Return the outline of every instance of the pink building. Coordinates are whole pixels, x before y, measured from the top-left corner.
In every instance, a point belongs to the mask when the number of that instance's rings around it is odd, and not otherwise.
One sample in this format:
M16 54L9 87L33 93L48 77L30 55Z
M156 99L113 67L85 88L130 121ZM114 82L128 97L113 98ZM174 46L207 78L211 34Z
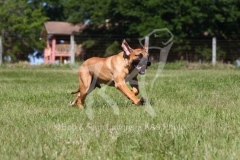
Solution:
M74 35L81 33L86 27L86 24L82 24L72 25L71 23L65 22L61 22L49 21L44 23L44 28L45 28L42 32L42 36L41 34L42 39L46 40L46 46L44 50L44 63L49 63L54 64L56 59L59 59L60 63L62 62L63 58L69 58L71 59L71 63L74 63L74 59L75 54L74 54L77 49L77 45L74 41ZM65 42L63 43L65 44L57 44L61 41Z

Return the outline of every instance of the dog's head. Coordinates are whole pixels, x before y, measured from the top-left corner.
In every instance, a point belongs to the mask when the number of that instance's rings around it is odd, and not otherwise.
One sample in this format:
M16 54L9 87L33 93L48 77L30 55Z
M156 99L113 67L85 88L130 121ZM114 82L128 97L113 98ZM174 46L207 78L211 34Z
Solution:
M135 69L139 72L138 73L142 75L145 74L146 67L151 65L151 62L149 60L149 56L146 50L147 44L145 44L144 48L140 49L132 49L124 39L121 46L123 49L124 53L124 57L126 60L127 58L130 65L131 63L131 68Z

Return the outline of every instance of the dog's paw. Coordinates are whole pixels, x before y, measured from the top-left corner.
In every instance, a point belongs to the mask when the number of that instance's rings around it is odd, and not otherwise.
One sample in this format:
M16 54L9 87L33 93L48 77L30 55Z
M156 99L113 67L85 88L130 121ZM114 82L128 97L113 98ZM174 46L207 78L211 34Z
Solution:
M147 101L142 97L138 103L138 105L142 105Z
M73 106L74 104L71 100L69 103L69 106Z

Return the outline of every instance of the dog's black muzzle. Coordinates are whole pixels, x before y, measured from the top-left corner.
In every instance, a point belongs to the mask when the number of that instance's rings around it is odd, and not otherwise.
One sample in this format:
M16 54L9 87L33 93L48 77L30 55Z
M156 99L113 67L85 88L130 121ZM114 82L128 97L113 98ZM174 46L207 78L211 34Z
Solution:
M147 58L143 58L140 60L136 60L132 62L132 64L135 68L136 69L138 70L139 74L143 75L144 73L145 75L145 71L149 65L150 66L151 66L151 62L149 61L149 57Z
M151 66L151 62L149 57L148 55L147 66Z
M150 62L148 58L147 65L147 66L151 66L151 60Z

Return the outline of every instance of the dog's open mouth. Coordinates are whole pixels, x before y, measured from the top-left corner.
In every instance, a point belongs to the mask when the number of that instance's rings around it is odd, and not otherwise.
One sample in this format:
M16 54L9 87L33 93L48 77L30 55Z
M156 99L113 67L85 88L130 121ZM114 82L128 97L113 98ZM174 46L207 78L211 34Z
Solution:
M140 60L136 60L132 62L132 64L138 72L140 75L144 75L146 71L147 67L151 65L151 62L145 58L144 58Z
M139 71L139 74L144 75L146 71L146 65L140 65L140 64L134 67Z

